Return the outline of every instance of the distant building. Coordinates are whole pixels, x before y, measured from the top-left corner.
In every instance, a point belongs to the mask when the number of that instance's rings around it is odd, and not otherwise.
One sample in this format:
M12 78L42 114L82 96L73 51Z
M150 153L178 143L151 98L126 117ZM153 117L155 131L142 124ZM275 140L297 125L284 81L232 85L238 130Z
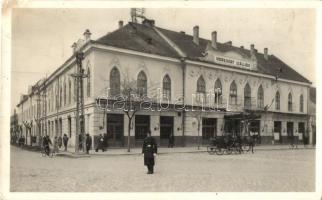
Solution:
M305 137L313 143L312 136L308 134L307 128L312 115L308 116L309 98L311 82L274 55L269 54L267 47L262 54L251 44L250 49L233 46L232 42L217 42L217 32L211 32L209 41L199 37L199 26L194 26L192 35L164 29L156 26L155 21L146 19L141 23L129 23L125 25L120 20L118 29L96 40L91 40L91 33L86 29L83 39L78 40L73 46L73 52L80 51L84 52L83 68L88 76L84 81L85 117L85 132L95 137L100 134L108 133L110 146L126 146L128 125L128 120L122 111L114 110L108 111L104 117L104 111L97 106L97 99L107 94L110 98L120 93L122 89L122 81L127 77L136 80L142 94L153 97L157 95L155 89L160 88L162 102L170 101L170 109L166 111L141 111L136 113L134 122L130 127L132 145L140 145L148 130L151 130L160 145L166 145L170 133L174 133L176 145L194 145L199 141L205 144L211 137L218 136L228 133L241 134L239 128L243 124L240 120L234 121L225 126L225 116L249 112L258 114L260 118L250 124L250 132L260 135L260 143L288 143L288 136L297 136L302 143ZM23 96L17 107L20 125L29 145L31 142L30 135L38 138L46 133L51 136L66 134L71 138L71 146L75 141L75 81L71 75L76 72L75 56L73 55L48 77L29 88L28 94ZM194 105L200 106L204 104L215 109L210 112L202 113L201 120L200 134L198 139L198 123L194 111L179 111L174 109L174 104L183 104L190 108Z

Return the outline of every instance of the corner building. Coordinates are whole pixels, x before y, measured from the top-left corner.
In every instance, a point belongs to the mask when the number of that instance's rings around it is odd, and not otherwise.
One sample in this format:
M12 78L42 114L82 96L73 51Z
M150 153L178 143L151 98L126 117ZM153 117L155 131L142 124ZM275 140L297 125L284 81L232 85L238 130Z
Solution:
M240 126L241 121L236 121L228 125L226 116L237 115L246 112L256 113L261 117L250 124L250 131L260 136L259 143L289 143L287 136L294 135L302 142L311 137L311 131L308 127L308 99L311 82L298 73L277 57L269 54L267 47L261 54L252 44L249 49L233 46L231 41L223 43L217 41L217 32L211 32L209 41L199 37L199 26L193 27L193 34L189 35L183 32L176 32L157 27L154 21L146 19L141 23L129 23L125 25L120 20L118 29L96 40L92 40L89 30L85 31L83 39L79 39L72 47L74 52L80 51L84 52L83 68L88 76L84 81L84 87L85 133L89 133L94 139L95 147L97 135L107 133L109 138L108 142L110 147L119 147L126 146L128 127L128 117L120 110L110 110L106 113L97 105L97 99L107 95L111 97L120 93L125 78L136 80L137 84L148 97L156 97L158 87L161 94L161 103L169 98L170 104L169 109L164 111L138 111L131 125L131 146L139 146L146 135L146 131L150 130L161 146L167 145L170 132L174 134L176 146L195 145L199 142L206 144L210 137L223 135L227 132L235 131L238 135L238 129L233 128ZM28 89L28 95L23 95L17 109L20 127L20 134L25 136L27 144L37 143L40 137L46 133L52 137L67 134L70 138L70 146L75 144L75 113L76 109L75 90L75 81L71 75L76 72L76 63L75 58L73 54L68 60L49 76L39 81ZM210 112L199 113L190 109L183 111L174 109L174 104L184 104L187 108L203 106L217 108ZM198 133L198 123L200 128Z

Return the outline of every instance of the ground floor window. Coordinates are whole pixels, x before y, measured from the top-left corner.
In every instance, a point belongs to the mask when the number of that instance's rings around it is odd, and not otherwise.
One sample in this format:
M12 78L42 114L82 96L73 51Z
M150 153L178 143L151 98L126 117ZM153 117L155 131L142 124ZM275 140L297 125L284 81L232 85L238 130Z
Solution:
M305 132L305 123L303 122L299 122L298 125L298 133L300 133L304 134Z
M150 116L146 115L136 115L135 118L135 139L143 139L147 136L147 132L150 131Z
M173 117L165 116L160 116L160 138L163 139L169 139L169 137L173 132Z
M294 127L293 122L287 122L287 136L292 137L290 136L294 136L293 127Z

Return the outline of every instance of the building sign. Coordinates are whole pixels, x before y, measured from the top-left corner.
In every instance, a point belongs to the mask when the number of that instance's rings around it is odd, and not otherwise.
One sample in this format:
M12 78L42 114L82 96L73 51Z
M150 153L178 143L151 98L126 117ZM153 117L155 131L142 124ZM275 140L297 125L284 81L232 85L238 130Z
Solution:
M250 62L246 62L241 60L234 59L226 57L219 56L215 56L215 62L221 64L233 66L239 67L246 68L250 69L252 65Z

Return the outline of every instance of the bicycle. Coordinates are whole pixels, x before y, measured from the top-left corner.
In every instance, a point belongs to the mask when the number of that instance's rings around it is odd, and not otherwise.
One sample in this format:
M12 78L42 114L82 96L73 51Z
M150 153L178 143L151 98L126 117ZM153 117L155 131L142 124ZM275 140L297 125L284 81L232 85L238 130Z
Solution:
M41 148L41 153L42 157L46 157L47 156L51 158L54 156L55 152L48 146L48 149L44 147ZM50 152L47 152L48 151Z

